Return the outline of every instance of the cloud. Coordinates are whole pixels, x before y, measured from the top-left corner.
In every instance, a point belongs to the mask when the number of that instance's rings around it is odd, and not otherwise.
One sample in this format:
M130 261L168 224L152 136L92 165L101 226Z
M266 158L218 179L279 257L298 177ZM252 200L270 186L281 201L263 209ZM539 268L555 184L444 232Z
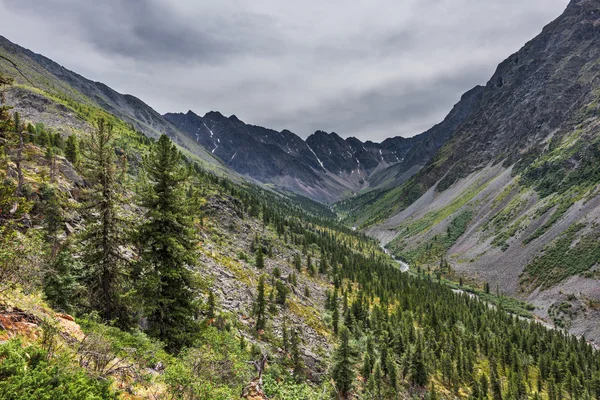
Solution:
M161 112L193 110L200 114L210 110L236 115L247 122L277 129L287 128L305 137L317 129L337 132L341 135L377 140L396 135L410 136L425 130L442 120L463 93L491 76L497 64L541 31L542 27L560 14L568 0L427 0L372 0L342 1L222 0L218 2L190 0L108 0L101 2L73 0L0 0L2 31L10 40L47 56L88 78L104 82L117 90L138 96Z

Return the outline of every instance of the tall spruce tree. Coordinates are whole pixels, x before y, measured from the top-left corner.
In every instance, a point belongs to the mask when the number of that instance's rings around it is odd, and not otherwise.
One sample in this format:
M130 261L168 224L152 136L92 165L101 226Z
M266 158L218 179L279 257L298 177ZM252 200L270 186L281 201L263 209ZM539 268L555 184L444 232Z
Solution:
M350 332L346 326L342 326L339 331L340 343L334 355L334 364L332 372L332 376L335 382L338 393L344 399L348 398L351 392L355 375L355 373L352 368L352 350L350 346Z
M80 156L79 155L79 146L77 138L73 133L67 139L65 149L65 157L74 165L78 164Z
M143 223L139 230L139 238L142 266L143 287L148 313L149 334L163 341L168 351L176 354L184 347L192 344L197 325L194 318L199 307L194 298L194 280L190 269L196 262L194 226L188 207L186 192L190 173L182 162L182 156L176 147L166 135L162 135L144 162L148 180L143 186L141 193L141 204L146 210Z
M84 255L82 259L86 273L85 281L89 294L89 301L92 308L98 311L101 317L107 321L115 320L118 326L126 328L132 325L131 314L124 298L126 291L126 279L129 273L129 265L123 256L122 247L127 244L127 236L125 231L126 221L123 216L123 205L122 186L116 179L117 168L113 138L113 126L99 118L96 130L92 132L86 143L84 154L86 163L85 174L92 187L86 191L84 209L88 215L86 229L82 236L84 247Z
M265 329L266 323L266 310L265 287L265 279L263 275L259 279L257 291L257 297L254 304L253 311L256 318L256 323L255 327L258 332Z
M293 376L296 382L301 382L304 378L304 364L301 356L300 349L300 338L297 329L293 328L291 331L291 357L293 372Z

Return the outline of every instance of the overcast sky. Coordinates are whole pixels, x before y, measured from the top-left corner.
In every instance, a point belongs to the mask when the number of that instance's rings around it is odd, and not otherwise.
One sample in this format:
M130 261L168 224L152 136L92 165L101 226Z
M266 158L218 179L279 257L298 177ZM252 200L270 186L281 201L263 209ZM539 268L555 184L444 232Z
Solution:
M0 0L0 33L10 40L41 54L88 78L103 82L120 92L135 95L162 113L193 111L200 115L215 109L226 115L235 114L245 122L281 130L286 128L304 137L319 129L376 141L393 136L413 136L441 121L464 92L478 84L485 84L499 63L539 33L542 27L560 15L569 0L215 0Z

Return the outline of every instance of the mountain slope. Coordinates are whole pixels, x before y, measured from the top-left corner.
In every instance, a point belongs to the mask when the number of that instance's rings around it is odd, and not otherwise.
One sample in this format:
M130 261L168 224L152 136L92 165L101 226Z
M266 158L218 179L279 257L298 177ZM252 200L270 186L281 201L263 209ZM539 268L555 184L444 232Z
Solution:
M160 134L165 133L177 143L210 165L216 170L225 171L220 162L203 148L189 138L149 106L134 96L121 94L102 83L89 80L76 73L69 70L49 59L11 42L0 35L0 70L5 76L12 77L16 83L44 91L66 101L83 104L96 106L132 125L148 137L157 138Z
M449 138L461 123L478 108L483 88L476 87L464 95L444 121L425 133L409 138L398 137L387 139L381 143L364 142L352 137L344 139L337 134L318 131L304 140L288 130L277 131L244 123L234 116L226 117L217 112L210 112L201 117L191 111L187 113L165 113L165 118L195 141L203 146L234 170L259 182L270 184L325 202L336 201L361 191L393 186L402 183L422 167Z
M479 282L487 282L501 291L534 302L538 314L589 338L600 339L600 284L598 272L599 254L594 250L599 238L600 203L598 166L600 162L599 108L600 90L600 3L593 1L580 0L571 2L562 16L544 28L541 34L501 64L484 89L480 109L465 120L452 137L421 171L403 185L364 199L361 208L355 208L351 220L356 221L400 255L414 263L440 268L451 277L456 273Z

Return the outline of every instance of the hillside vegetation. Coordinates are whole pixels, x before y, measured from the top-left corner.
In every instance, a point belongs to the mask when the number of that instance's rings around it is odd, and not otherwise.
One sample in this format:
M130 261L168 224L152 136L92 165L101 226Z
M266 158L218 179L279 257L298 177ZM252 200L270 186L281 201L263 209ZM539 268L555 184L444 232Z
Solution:
M501 300L496 307L450 287L432 273L403 274L376 242L335 222L326 208L300 198L291 198L223 178L205 170L193 156L186 156L165 136L151 140L112 115L26 87L20 89L34 93L48 113L61 104L67 111L55 124L80 123L83 129L67 134L25 118L3 101L0 134L2 150L2 185L0 189L0 322L0 399L77 398L231 399L240 397L256 399L439 398L592 398L600 396L600 359L597 352L583 340L512 315ZM465 212L438 241L437 247L450 248L472 216Z

